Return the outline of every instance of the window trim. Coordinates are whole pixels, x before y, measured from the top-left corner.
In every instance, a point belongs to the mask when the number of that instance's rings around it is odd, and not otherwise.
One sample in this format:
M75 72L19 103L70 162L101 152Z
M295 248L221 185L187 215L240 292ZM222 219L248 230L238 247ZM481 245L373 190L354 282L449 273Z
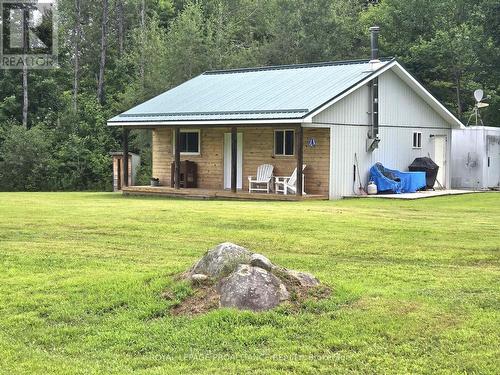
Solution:
M179 130L181 134L182 133L198 133L198 152L180 152L180 155L193 156L197 156L201 155L201 129L194 129L184 128ZM172 133L172 147L173 155L175 155L175 131L173 128Z
M422 132L414 131L412 134L412 148L415 149L422 149ZM415 145L415 138L417 142L416 143ZM416 135L416 139L415 137Z
M273 156L280 157L295 157L296 150L295 149L295 141L296 143L295 134L295 129L287 128L280 128L278 129L274 129L273 134ZM290 155L284 154L286 153L281 154L277 154L276 151L276 132L279 132L277 131L283 132L283 152L285 152L286 146L285 147L286 135L286 131L292 131L293 135L293 153Z

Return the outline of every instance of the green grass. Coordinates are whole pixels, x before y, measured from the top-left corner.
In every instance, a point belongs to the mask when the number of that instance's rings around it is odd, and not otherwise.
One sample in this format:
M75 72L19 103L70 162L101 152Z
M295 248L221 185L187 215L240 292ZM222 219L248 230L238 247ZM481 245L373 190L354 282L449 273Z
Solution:
M0 373L10 374L177 373L284 373L482 373L500 374L500 193L454 196L413 201L351 200L328 202L263 202L194 201L130 197L101 193L1 193L0 198ZM264 254L279 265L314 273L334 291L328 300L304 303L298 311L284 306L266 313L239 312L225 309L194 317L172 317L167 311L173 302L159 298L162 291L169 287L180 298L190 292L187 286L174 283L171 276L188 268L207 248L224 241L232 241Z

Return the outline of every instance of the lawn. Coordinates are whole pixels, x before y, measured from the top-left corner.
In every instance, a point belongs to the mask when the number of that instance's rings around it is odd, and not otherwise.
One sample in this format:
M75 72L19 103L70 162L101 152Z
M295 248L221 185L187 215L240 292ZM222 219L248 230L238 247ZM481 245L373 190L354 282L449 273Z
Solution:
M299 202L264 202L195 201L122 196L110 193L0 193L0 373L10 374L187 373L286 373L481 373L500 374L500 193L489 193L443 197L416 201L358 200ZM299 309L283 306L266 313L239 312L226 309L191 317L169 315L169 308L191 291L188 286L173 280L173 276L189 267L206 249L228 240L264 254L277 264L313 273L334 291L327 300L304 302ZM166 288L175 293L174 301L160 298Z

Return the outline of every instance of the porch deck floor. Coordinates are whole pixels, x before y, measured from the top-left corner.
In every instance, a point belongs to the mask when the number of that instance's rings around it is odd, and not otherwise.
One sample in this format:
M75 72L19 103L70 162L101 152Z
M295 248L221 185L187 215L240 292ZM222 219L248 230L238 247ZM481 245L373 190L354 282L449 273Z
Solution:
M347 198L368 198L391 199L410 200L427 198L439 196L468 194L473 193L480 191L464 190L460 190L452 189L450 190L421 191L414 193L390 194L365 195L344 197Z
M307 194L302 197L298 197L294 194L282 195L284 194L249 193L245 191L238 191L236 194L228 190L207 189L193 188L186 188L176 189L164 186L153 187L149 186L131 186L127 187L123 187L122 192L125 195L155 195L171 197L180 197L190 199L223 199L246 200L287 201L314 200L326 200L329 198L324 195L315 195Z

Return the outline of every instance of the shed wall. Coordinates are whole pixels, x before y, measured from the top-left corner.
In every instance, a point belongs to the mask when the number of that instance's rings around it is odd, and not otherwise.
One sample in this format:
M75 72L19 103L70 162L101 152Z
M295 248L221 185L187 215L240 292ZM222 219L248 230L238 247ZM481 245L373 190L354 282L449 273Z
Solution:
M410 164L417 157L430 156L434 160L434 139L431 135L436 136L441 135L446 137L448 150L451 137L451 130L447 129L405 128L397 128L381 127L379 134L381 141L378 148L372 152L366 152L366 139L369 126L344 126L331 126L331 129L331 181L330 198L334 199L355 194L353 188L353 167L355 163L355 153L357 155L362 184L366 187L368 181L370 168L375 162L380 162L389 168L407 171ZM412 148L412 139L414 131L422 132L422 148L418 149ZM448 172L444 184L449 187L449 167ZM447 161L450 157L448 151Z
M117 191L121 189L121 185L124 181L123 170L123 154L117 153L113 153L113 191ZM129 155L128 168L128 186L135 184L136 177L140 163L140 156L132 153Z
M330 126L331 155L330 178L330 198L334 199L355 194L353 190L355 155L357 156L363 186L367 186L370 167L378 161L390 168L407 171L409 165L417 157L429 156L434 160L434 136L446 136L446 179L440 183L450 187L451 126L392 71L387 71L379 77L379 137L381 141L378 149L372 152L366 152L366 140L370 125L370 91L368 86L363 86L313 118L313 126ZM412 148L413 132L422 132L422 148Z
M452 151L452 187L456 188L477 189L485 189L491 187L495 187L500 185L500 128L482 127L472 127L465 129L459 129L453 130Z

